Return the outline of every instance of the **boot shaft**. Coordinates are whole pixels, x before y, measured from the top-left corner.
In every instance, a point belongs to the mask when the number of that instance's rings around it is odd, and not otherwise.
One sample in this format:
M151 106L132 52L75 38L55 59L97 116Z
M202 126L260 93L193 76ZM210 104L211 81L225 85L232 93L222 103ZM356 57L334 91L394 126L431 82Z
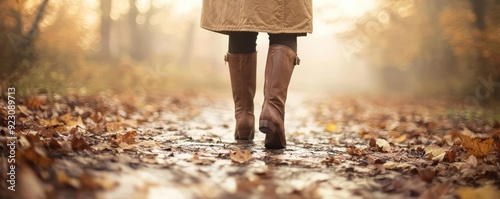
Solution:
M235 110L236 127L235 132L235 139L240 140L252 140L254 137L254 125L255 121L254 114L254 105L253 101L256 89L256 53L238 54L232 54L228 53L225 57L225 61L228 62Z

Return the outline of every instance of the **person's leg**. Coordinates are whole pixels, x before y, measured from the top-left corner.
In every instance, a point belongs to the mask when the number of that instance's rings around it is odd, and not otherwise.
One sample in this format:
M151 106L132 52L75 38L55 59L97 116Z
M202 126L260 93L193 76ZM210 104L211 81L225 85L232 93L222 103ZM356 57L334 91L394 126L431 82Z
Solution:
M258 33L256 32L231 32L229 35L229 43L228 52L224 60L228 62L230 74L232 91L235 108L235 116L236 122L235 135L235 139L240 140L252 140L254 137L255 126L254 109L254 105L253 100L255 95L256 79L256 41Z
M256 41L258 34L257 32L232 32L230 33L229 34L229 41L228 52L233 54L237 54L252 53L256 52Z
M297 34L291 33L286 33L282 34L269 34L269 45L275 45L279 44L287 46L295 52L297 52Z
M285 104L287 96L287 92L294 66L298 64L297 49L297 34L269 34L270 42L266 65L264 89L264 100L259 121L259 130L266 134L265 143L265 148L275 148L277 149L286 147L286 141L284 124L285 108Z

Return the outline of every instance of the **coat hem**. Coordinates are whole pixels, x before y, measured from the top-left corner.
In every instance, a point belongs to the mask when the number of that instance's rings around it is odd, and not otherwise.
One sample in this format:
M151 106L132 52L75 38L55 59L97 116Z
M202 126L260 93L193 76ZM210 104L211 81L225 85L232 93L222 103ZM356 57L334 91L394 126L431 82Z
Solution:
M278 30L259 28L253 28L235 27L231 27L217 28L201 25L199 26L202 28L211 31L223 34L227 34L230 32L238 31L247 32L262 32L275 34L284 33L295 33L299 35L300 36L304 36L312 33L312 30L300 30L302 29L294 30Z

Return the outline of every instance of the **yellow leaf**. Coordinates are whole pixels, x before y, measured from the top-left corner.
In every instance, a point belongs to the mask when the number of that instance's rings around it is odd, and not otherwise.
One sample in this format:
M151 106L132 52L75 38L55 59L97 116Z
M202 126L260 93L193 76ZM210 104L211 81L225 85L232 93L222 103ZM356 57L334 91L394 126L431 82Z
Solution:
M497 190L493 187L488 185L486 186L475 189L471 187L465 187L459 188L455 191L458 196L462 199L480 199L478 198L485 199L494 199L498 198L499 195L500 197L500 191Z
M404 142L407 138L407 134L404 134L398 137L398 138L394 140L395 142L400 143Z
M338 127L337 125L332 123L328 123L325 128L325 131L328 132L336 132L338 131Z

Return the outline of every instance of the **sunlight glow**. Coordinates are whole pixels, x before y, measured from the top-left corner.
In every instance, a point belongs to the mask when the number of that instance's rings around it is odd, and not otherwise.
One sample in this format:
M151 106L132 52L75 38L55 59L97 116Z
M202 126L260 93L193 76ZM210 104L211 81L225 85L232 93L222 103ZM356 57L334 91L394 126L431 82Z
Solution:
M314 30L315 34L328 34L345 31L353 26L353 20L354 20L362 16L366 13L374 9L378 6L378 2L371 0L351 0L347 1L343 0L338 0L334 1L313 1L314 11Z
M128 1L118 0L112 0L112 8L111 13L110 15L113 20L117 20L118 19L123 15L127 13L130 8L130 5Z

